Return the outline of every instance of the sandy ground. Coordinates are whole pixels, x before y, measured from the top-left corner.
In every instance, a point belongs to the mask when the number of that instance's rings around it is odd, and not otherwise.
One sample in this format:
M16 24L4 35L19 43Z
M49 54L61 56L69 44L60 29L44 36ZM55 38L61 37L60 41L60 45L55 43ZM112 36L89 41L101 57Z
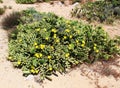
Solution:
M79 67L73 70L72 70L66 74L62 74L62 75L58 73L58 77L54 76L51 76L52 80L53 80L52 82L47 80L45 80L43 84L40 83L38 77L39 76L33 76L31 75L27 77L28 78L22 76L22 71L13 67L11 62L7 61L6 59L8 56L8 34L1 26L3 25L0 25L0 88L120 88L120 57L116 58L116 60L107 62L95 62L93 65L83 64ZM41 3L43 4L38 3L33 5L20 4L16 4L14 0L2 0L5 2L2 4L0 4L0 7L6 6L10 7L11 5L12 9L7 9L5 14L1 16L0 17L0 23L4 17L5 16L9 14L10 12L17 11L25 9L29 7L33 7L37 9L36 10L43 12L53 12L58 15L61 16L62 16L68 19L72 19L74 18L70 18L70 13L71 9L75 6L67 6L55 4L54 6L47 3ZM120 35L120 25L113 24L115 25L102 25L105 29L110 35L112 37L116 35Z

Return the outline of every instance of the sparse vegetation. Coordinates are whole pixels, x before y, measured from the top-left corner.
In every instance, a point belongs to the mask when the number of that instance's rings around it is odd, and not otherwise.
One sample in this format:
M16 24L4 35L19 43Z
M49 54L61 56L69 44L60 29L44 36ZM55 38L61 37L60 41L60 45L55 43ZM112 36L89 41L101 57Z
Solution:
M85 4L84 4L81 6L77 6L77 7L73 9L72 14L72 16L83 19L85 19L91 22L96 21L104 23L103 22L109 23L113 23L115 19L120 19L120 4L119 0L109 0L105 1L107 0L103 1L89 2Z
M16 0L17 3L24 4L31 4L36 2L38 0Z
M4 14L5 10L4 8L0 8L0 15Z
M14 27L17 25L18 25L20 16L20 13L18 12L14 12L10 14L5 17L2 22L2 26L6 29Z
M4 3L2 2L4 1L0 0L0 3Z

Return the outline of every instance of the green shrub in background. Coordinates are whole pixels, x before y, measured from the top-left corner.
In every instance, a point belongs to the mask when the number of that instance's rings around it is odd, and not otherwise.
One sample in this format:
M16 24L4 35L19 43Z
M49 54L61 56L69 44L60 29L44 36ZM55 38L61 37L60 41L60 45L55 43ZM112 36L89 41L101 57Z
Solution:
M120 53L120 49L118 47L118 41L113 39L110 39L107 33L100 27L94 27L90 25L84 24L80 22L77 21L67 20L63 18L57 16L51 13L39 13L32 9L28 10L22 11L23 17L22 15L20 23L21 22L17 27L17 28L11 35L9 42L9 60L12 61L15 67L21 68L25 76L29 75L30 74L36 74L40 73L40 79L43 80L49 76L56 73L56 71L61 73L66 71L66 69L73 67L83 62L86 62L91 63L97 60L107 60L111 58L115 55Z
M17 3L24 4L31 4L36 2L38 0L16 0Z
M37 2L45 2L56 1L56 0L16 0L17 3L26 4L31 4ZM80 0L72 0L74 4L76 2L80 2ZM57 0L59 1L61 1L63 4L65 0Z
M2 2L4 1L0 0L0 3L4 3Z
M17 3L24 4L32 4L36 2L45 2L56 1L54 0L16 0Z
M5 11L5 9L4 8L0 8L0 15L2 15Z
M93 21L104 22L110 23L115 22L113 21L117 18L118 20L120 17L120 4L119 0L109 0L107 1L97 1L93 3L94 2L89 2L80 6L75 7L72 11L72 16L76 16L74 17L85 19L89 21Z
M19 24L20 14L19 12L14 12L10 14L5 16L3 20L2 19L2 23L1 23L4 29L7 29L12 28Z
M112 3L113 5L113 7L120 6L120 1L118 0L103 0L106 2Z

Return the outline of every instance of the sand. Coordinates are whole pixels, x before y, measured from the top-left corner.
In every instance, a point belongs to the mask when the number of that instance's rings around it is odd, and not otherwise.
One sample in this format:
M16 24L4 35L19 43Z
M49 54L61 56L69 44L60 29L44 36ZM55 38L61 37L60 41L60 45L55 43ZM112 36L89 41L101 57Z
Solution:
M27 77L25 77L22 75L22 71L19 69L14 68L11 62L7 61L8 53L8 31L4 30L1 26L3 26L0 24L0 88L120 88L120 57L117 57L114 61L104 62L95 62L95 63L91 65L87 64L83 64L76 68L72 70L65 74L59 74L58 72L58 77L54 76L51 76L52 80L53 81L50 81L46 80L42 83L39 82L39 78L40 77L31 75ZM28 4L16 4L14 0L2 0L5 2L1 4L0 3L0 7L6 6L10 7L11 5L12 9L7 9L5 13L1 16L0 17L0 22L1 22L4 17L10 13L14 11L19 11L25 9L29 7L34 7L37 11L44 12L53 12L58 15L61 16L65 17L67 19L74 19L72 18L71 18L70 13L71 9L75 6L73 5L66 6L59 4L51 5L47 3L39 3L27 5ZM120 28L119 24L109 25L105 25L101 24L110 35L112 37L114 37L116 35L120 35Z

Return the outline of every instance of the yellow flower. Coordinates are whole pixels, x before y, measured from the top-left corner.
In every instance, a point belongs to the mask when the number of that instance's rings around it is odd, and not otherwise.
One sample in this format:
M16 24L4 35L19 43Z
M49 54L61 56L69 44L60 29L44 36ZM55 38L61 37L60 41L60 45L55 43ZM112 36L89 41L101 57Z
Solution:
M58 31L56 29L52 29L52 32L56 33Z
M49 70L52 71L52 67L49 67Z
M59 41L59 39L56 39L57 44Z
M47 37L44 39L48 40L50 38Z
M37 53L35 53L35 57L39 58L39 54Z
M72 38L74 36L71 35L68 37Z
M95 51L97 49L95 45L93 48Z
M18 61L17 64L20 65L21 63L21 61Z
M35 70L35 73L38 73L39 71L40 70Z
M71 22L68 20L67 19L66 24L69 24Z
M66 52L65 57L69 57L69 55L71 54L67 53Z
M53 37L56 38L57 35L55 33Z
M30 73L35 73L35 70L33 69L29 70L32 72Z
M53 45L52 47L51 45L51 49L54 49Z
M94 46L97 46L97 44L94 44Z
M37 28L36 30L37 32L40 31L40 28Z
M77 41L76 39L76 43L79 43L78 39Z
M35 46L35 48L38 48L38 46Z
M39 57L42 57L43 56L41 52L39 55Z
M72 45L70 43L68 48L71 49L72 49Z
M50 55L46 58L51 59L52 57Z
M65 32L70 32L70 30L68 29L66 29Z
M105 42L107 39L104 39Z
M11 60L13 58L9 56L8 59Z
M77 61L74 62L77 64L79 64L79 62Z
M19 42L22 42L22 39L19 39Z
M34 45L35 46L38 44L35 42Z
M94 51L97 53L100 51L98 50Z
M84 45L86 44L81 44L82 47L86 46Z
M83 39L82 43L85 44L85 41Z
M71 25L68 25L69 28Z
M44 49L45 47L45 45L44 44L40 44L40 49Z
M67 37L65 36L62 38L67 39Z

